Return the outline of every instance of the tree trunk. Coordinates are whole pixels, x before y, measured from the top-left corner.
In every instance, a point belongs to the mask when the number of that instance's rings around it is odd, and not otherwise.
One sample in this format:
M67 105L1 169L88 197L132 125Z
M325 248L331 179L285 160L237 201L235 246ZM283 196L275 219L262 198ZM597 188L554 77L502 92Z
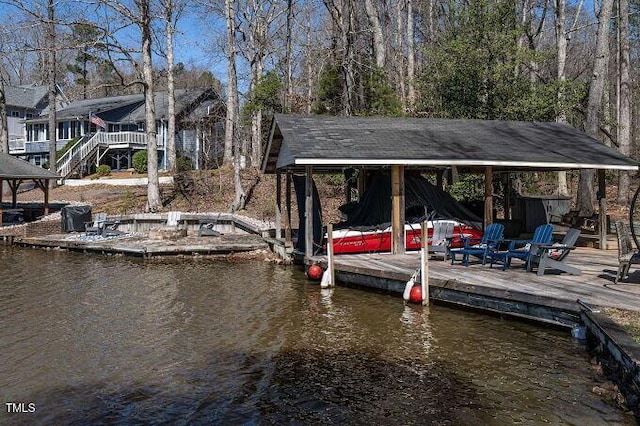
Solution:
M354 71L355 55L353 17L353 9L352 0L344 0L342 12L340 15L341 21L341 30L343 57L342 63L343 83L343 115L349 116L353 114L355 101L355 84L356 86Z
M313 105L313 78L314 80L313 64L311 58L311 39L312 41L311 32L311 6L307 4L306 7L306 19L308 24L305 29L306 44L307 48L306 56L307 78L307 99L306 110L307 114L311 114Z
M48 99L49 115L48 119L49 135L49 168L54 174L57 170L56 164L57 160L56 132L57 128L56 111L57 107L56 102L57 97L56 82L56 57L55 50L56 46L55 33L55 17L54 0L48 0L47 13L48 13L47 32L47 56L48 67L47 71L48 77ZM55 185L55 180L50 181Z
M416 92L415 89L415 52L414 29L413 4L412 4L413 0L406 0L407 12L407 51L408 49L407 56L407 103L410 111L415 111Z
M585 130L588 135L594 138L599 139L600 134L599 130L600 122L600 117L605 80L607 76L607 63L609 55L609 46L608 39L609 27L612 11L613 0L602 0L598 20L598 26L594 59L593 71L590 84L585 125ZM593 188L595 173L593 169L581 170L579 181L577 204L581 216L586 217L591 216L594 212Z
M257 109L252 113L251 122L251 150L250 159L252 167L259 167L262 150L262 109ZM254 60L252 64L252 76L251 93L255 92L260 82L264 68L262 53L259 52Z
M619 93L618 144L620 152L625 155L630 156L631 152L631 127L632 123L631 110L631 89L632 83L630 75L630 55L629 32L629 0L618 0L618 13L620 17L619 25L620 29L619 50L620 48L619 65ZM629 173L625 171L620 171L619 178L617 200L619 204L627 205L630 184Z
M557 77L559 85L557 100L558 104L556 122L563 123L567 122L565 110L565 105L566 61L568 41L565 35L566 5L566 0L554 0L555 18L555 30L557 57ZM558 194L565 196L569 194L566 171L558 171Z
M225 159L227 154L227 146L232 149L233 155L233 175L235 191L235 197L230 209L232 212L240 210L244 208L246 200L246 195L240 178L241 156L240 143L235 140L238 102L237 91L237 78L235 60L235 23L234 0L225 0L225 14L227 29L228 71L227 104L225 136Z
M406 32L404 28L404 18L403 16L404 10L402 1L398 1L396 15L396 39L395 58L395 62L398 85L399 98L401 102L403 111L407 112L406 86L404 52L404 36Z
M293 43L292 30L294 17L293 8L293 0L287 0L286 36L286 56L285 60L286 62L285 89L285 93L283 105L284 109L287 113L291 111L291 102L293 98L292 67L292 61ZM310 55L308 51L306 55Z
M150 0L138 0L137 2L140 13L140 25L142 36L142 70L144 85L145 107L145 121L147 141L148 163L148 178L147 199L149 211L154 212L162 209L162 204L159 187L158 166L157 134L155 116L155 105L153 88L152 49L151 50L152 36L150 5Z
M225 14L227 30L227 47L228 51L227 55L228 63L227 104L225 129L224 158L224 164L231 164L234 160L234 141L237 103L236 105L237 93L237 78L235 56L236 56L235 47L235 21L234 0L225 0ZM239 163L239 159L236 159L236 163Z
M372 0L365 0L365 8L373 33L373 48L376 61L376 65L379 69L383 69L385 64L385 56L386 56L384 36L377 9Z
M167 84L168 106L168 134L166 150L167 158L167 164L168 168L171 172L175 172L176 168L176 161L177 157L175 139L176 128L175 103L174 49L173 42L175 30L173 23L173 11L174 7L173 0L166 0L165 9L167 53L167 63L168 67Z
M9 154L9 148L8 125L7 116L6 101L4 81L4 77L0 69L0 152Z
M262 119L263 113L261 109L255 111L252 117L252 124L251 128L252 132L252 141L251 164L254 167L259 167L262 151Z

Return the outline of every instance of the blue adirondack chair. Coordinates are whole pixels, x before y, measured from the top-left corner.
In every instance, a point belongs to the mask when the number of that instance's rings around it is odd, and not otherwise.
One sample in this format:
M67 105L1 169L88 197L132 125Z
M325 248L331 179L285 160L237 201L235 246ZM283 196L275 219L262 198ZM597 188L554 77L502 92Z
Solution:
M532 254L532 248L536 245L543 245L550 244L552 240L553 229L553 225L549 224L545 224L537 227L534 232L533 237L529 240L509 240L507 251L493 251L488 254L491 260L490 265L491 268L495 262L502 263L502 268L503 270L510 267L512 258L517 258L523 260L525 263L525 267L529 268L529 261Z
M461 260L465 266L469 266L469 257L474 256L480 258L483 266L486 262L486 259L489 253L497 249L498 245L503 238L504 229L504 225L500 223L494 223L487 226L481 239L474 239L468 238L464 240L464 247L451 249L449 251L452 265L457 260ZM460 255L460 259L456 258Z

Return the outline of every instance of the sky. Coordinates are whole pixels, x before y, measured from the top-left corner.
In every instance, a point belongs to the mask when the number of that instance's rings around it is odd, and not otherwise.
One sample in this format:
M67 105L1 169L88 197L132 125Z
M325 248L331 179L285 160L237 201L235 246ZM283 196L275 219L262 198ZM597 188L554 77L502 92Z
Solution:
M199 12L190 11L185 13L178 22L177 33L174 40L175 62L182 62L188 67L195 67L210 70L222 83L226 82L226 60L221 48L215 42L216 38L224 37L226 29L224 21L220 18L212 17L202 18ZM44 0L0 0L0 22L15 22L17 17L22 15L16 8L5 3L7 1L15 1L25 5L33 4L32 10L42 9ZM139 35L134 29L123 31L122 37L125 42L139 43ZM93 7L85 4L85 14L97 13ZM162 66L164 59L157 56L154 59L154 66ZM162 42L164 42L164 34L161 34Z

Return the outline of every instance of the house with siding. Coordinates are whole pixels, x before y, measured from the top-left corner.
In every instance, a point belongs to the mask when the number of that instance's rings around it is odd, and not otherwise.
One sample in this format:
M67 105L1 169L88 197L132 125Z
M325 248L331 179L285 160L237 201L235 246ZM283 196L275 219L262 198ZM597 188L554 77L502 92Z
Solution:
M25 141L25 120L31 119L40 115L44 109L48 107L48 86L26 85L17 86L5 85L5 95L7 111L7 119L10 151L17 151L24 147ZM60 90L58 90L58 108L62 107L68 102ZM34 158L33 164L41 165L41 158Z
M57 159L57 170L65 178L92 172L98 164L106 164L115 170L132 168L132 157L135 152L147 149L147 140L145 130L145 107L143 94L126 95L74 101L58 108L56 115L57 124L56 133L58 151L66 149ZM223 141L224 127L224 105L214 89L176 90L176 150L179 155L189 159L194 168L209 166L211 158L218 158ZM48 106L36 115L24 118L24 137L10 147L10 153L35 164L44 164L49 158ZM164 91L154 93L156 116L158 157L160 170L167 167L166 151L168 138L168 94Z

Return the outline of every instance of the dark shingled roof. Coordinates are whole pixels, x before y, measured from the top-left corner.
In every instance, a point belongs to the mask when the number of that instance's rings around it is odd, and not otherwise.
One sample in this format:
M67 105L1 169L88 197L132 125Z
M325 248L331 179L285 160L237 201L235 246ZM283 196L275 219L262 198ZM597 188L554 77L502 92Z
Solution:
M109 122L133 123L144 122L145 116L144 93L118 96L80 100L75 101L57 110L57 120L66 119L87 118L90 112ZM209 92L204 89L197 89L188 91L184 89L177 89L175 93L175 108L178 115L189 107L201 97ZM168 116L168 95L166 91L154 92L155 111L158 118ZM31 121L41 121L47 118L50 109L45 108L38 119Z
M568 125L556 123L419 118L301 116L276 114L263 165L265 172L273 172L278 169L312 165L327 168L336 168L352 166L377 166L400 165L423 167L444 167L454 165L464 168L491 166L498 170L549 170L590 168L605 169L638 170L637 162Z
M7 179L55 179L60 178L60 176L48 170L25 161L5 153L0 153L0 178Z
M41 100L48 94L48 90L47 86L37 86L33 85L17 86L12 86L6 85L5 90L6 104L9 106L34 109Z

